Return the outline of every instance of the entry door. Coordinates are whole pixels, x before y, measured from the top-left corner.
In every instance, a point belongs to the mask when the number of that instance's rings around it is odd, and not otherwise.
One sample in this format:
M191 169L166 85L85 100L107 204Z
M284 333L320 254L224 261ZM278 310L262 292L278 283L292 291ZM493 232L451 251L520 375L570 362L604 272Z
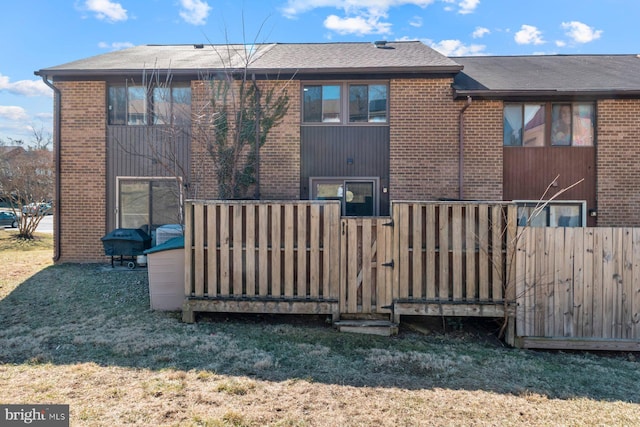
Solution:
M339 178L311 178L311 198L317 200L341 200L341 212L342 216L374 216L378 214L378 205L377 190L378 186L377 179L355 179L351 178L347 179Z

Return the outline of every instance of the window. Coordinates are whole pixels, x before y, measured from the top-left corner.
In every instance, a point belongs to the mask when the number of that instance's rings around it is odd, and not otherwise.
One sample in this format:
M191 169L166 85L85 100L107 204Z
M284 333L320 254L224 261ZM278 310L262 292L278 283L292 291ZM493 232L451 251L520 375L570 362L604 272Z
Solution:
M341 203L341 213L345 216L370 216L377 215L378 210L377 189L378 184L377 179L361 178L311 178L311 198L314 200L339 200Z
M146 86L124 85L115 85L108 88L108 122L112 125L168 125L172 124L179 125L186 125L190 123L191 103L191 90L189 86L154 87L149 90Z
M387 122L387 85L376 84L374 85L351 85L349 88L349 122Z
M517 201L518 207L518 226L547 227L582 227L586 225L586 202L580 201L555 201L547 203L538 201Z
M309 84L303 86L303 123L387 123L387 114L388 85L379 83L371 84L356 83L352 84L345 83L339 84L334 83L330 84ZM348 93L348 96L343 96L342 93Z
M515 103L513 104L505 104L503 118L503 142L505 146L541 147L548 146L594 146L594 105L590 103L553 103L541 104Z
M161 225L180 223L181 189L179 182L174 178L118 178L118 228L143 228L149 233Z

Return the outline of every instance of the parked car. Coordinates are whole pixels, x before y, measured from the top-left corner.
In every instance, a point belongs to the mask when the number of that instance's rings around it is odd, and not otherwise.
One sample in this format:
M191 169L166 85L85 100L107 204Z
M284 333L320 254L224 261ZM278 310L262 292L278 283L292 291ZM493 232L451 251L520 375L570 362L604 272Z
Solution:
M18 226L18 222L17 218L12 212L4 211L0 211L0 227L5 227L9 226L10 227L15 228Z
M48 215L53 214L51 204L47 203L31 203L22 207L22 213L27 216L42 215Z

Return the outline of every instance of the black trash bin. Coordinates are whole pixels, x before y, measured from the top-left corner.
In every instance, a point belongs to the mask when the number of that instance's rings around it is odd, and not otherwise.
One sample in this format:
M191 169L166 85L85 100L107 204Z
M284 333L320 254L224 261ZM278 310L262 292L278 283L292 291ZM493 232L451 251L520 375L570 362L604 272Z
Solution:
M101 238L106 256L110 256L112 268L114 265L114 258L119 256L121 265L125 259L125 257L129 257L128 266L131 270L136 267L136 257L143 254L146 249L150 248L152 239L147 233L140 229L126 228L119 228L112 231Z

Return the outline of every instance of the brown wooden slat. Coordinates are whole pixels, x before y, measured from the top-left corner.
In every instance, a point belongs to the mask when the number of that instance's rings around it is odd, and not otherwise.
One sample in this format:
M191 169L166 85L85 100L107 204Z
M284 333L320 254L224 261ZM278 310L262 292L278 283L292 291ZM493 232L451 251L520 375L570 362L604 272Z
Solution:
M426 275L425 279L426 283L426 299L433 300L436 296L436 248L436 238L437 234L436 217L436 209L434 204L428 204L426 207L425 217L426 227L425 236L426 234L426 240L425 244L426 248Z
M603 273L604 269L603 260L603 253L605 233L606 229L592 229L594 234L593 259L593 277L592 281L593 285L593 311L592 315L593 323L593 335L603 337L604 310L603 297L604 297L603 286Z
M623 236L622 259L621 263L622 267L621 305L620 322L621 334L620 338L629 339L633 338L632 324L633 302L633 229L629 228L622 229Z
M234 206L233 207L233 245L232 250L233 264L232 291L234 296L243 296L243 215L244 205L239 204Z
M267 204L260 204L258 208L259 230L258 266L258 285L259 289L258 292L260 296L264 296L268 295L269 275L269 250L268 252L269 243L268 239L270 226L268 219L269 219L269 210Z
M594 260L594 236L593 229L589 228L585 228L583 233L584 239L584 245L583 276L584 280L583 287L582 310L582 332L581 336L585 337L589 337L593 336L593 282Z
M556 298L555 289L555 285L556 247L554 240L553 228L544 228L545 238L545 252L547 259L546 263L547 268L545 273L547 290L546 294L547 296L545 310L545 336L555 336L555 302Z
M492 301L499 301L503 300L503 292L504 268L503 251L502 253L504 232L506 232L503 217L502 208L499 204L491 207L491 230L492 238L491 251L492 257L491 261L492 273Z
M299 203L297 211L297 276L296 278L297 288L296 292L297 296L301 298L306 297L307 275L307 223L308 217L307 210L307 206Z
M226 204L220 204L219 220L220 228L220 290L220 295L225 296L230 296L230 275L231 271L230 258L230 212L229 214L230 205Z
M606 228L602 229L603 235L602 244L603 242L603 262L602 283L603 297L602 301L603 305L603 321L602 330L603 338L614 338L614 313L613 306L616 287L616 281L614 277L614 254L613 229Z
M462 281L463 268L462 243L462 222L462 205L456 204L452 206L451 222L452 258L452 299L455 301L460 301L464 299Z
M640 339L640 325L639 327L640 319L640 228L633 228L633 267L632 290L631 297L632 307L630 319L632 323L632 330L631 337L634 339Z
M371 235L372 231L372 220L368 218L364 218L362 221L362 234L361 232L362 256L361 268L362 274L361 284L362 294L362 313L372 313L372 247L371 249L372 239Z
M245 267L244 271L245 277L245 284L246 288L245 292L248 297L252 297L256 296L256 224L255 211L256 207L254 204L247 204L245 211Z
M193 275L195 282L195 296L199 297L204 295L205 280L204 275L205 269L204 258L205 260L204 249L204 204L198 204L194 206L194 222L195 226L194 231L194 258L196 269L195 267Z
M295 257L294 229L295 225L294 208L293 204L286 204L284 207L284 296L290 298L294 297L294 287L295 279L294 275L296 258Z
M217 280L218 265L219 261L217 255L218 251L217 228L217 206L214 204L207 204L207 211L207 273L206 294L210 297L215 297L217 294L217 290L218 278Z
M309 272L309 286L310 290L309 295L312 298L318 298L320 294L320 271L321 267L320 246L320 222L321 218L320 209L320 205L316 204L310 206L310 249Z
M355 219L346 219L347 227L346 226L347 235L347 241L348 249L347 258L348 262L347 269L347 286L348 290L347 295L347 313L358 313L358 270L359 265L358 258L358 225Z
M398 212L398 220L395 231L398 233L398 248L399 252L398 265L397 267L399 271L399 292L398 296L401 298L409 298L409 283L410 279L409 260L409 207L407 204L402 204L397 206Z
M442 301L448 300L450 296L449 287L450 278L449 263L449 252L450 248L449 241L449 229L450 225L449 216L449 205L438 205L439 217L439 283L437 293L437 297Z
M424 274L422 257L423 253L422 235L423 231L422 216L422 206L419 204L412 204L413 219L412 226L413 231L412 236L412 287L411 294L414 299L423 298L422 289Z
M479 257L479 297L480 301L489 301L489 269L491 268L489 259L489 206L485 204L480 204L479 207L478 223Z
M193 219L193 203L185 203L184 211L185 219L185 229L184 233L185 245L185 269L184 288L185 296L188 297L192 296L194 292L192 280L194 272L193 261L193 226L194 228Z
M465 204L465 227L464 236L465 258L465 278L466 296L468 300L477 300L479 291L476 282L476 244L477 236L475 206L474 204Z
M533 229L529 227L525 228L518 228L519 237L516 242L516 254L515 267L516 273L515 292L517 305L516 306L516 336L527 336L529 332L525 329L526 323L526 308L525 291L526 264L528 253L527 255L526 248L527 240L529 239ZM481 293L481 301L482 299L482 291Z
M281 204L271 204L271 219L272 217L271 227L271 296L275 298L280 298L282 290L281 261L281 244L282 240L281 233Z

